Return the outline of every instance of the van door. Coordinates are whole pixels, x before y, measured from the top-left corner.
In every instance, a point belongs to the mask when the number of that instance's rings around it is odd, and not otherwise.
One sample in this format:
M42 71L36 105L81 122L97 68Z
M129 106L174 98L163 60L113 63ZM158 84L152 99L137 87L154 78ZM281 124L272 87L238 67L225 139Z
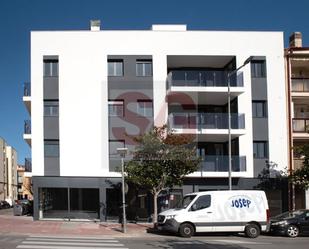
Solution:
M188 216L189 214L188 220L192 222L195 226L196 228L196 232L208 232L213 231L213 226L212 222L213 222L212 218L213 214L213 209L211 203L211 195L203 195L198 197L196 201L193 203L189 209Z

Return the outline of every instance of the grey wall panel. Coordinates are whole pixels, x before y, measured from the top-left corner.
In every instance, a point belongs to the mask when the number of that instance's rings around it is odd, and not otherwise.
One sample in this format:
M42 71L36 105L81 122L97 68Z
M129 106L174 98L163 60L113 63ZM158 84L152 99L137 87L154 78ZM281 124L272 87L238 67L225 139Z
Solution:
M254 159L254 176L257 177L258 177L259 173L260 175L261 173L265 167L266 165L266 160L268 159Z
M252 78L251 82L252 94L252 100L267 100L267 82L266 78Z
M59 88L58 77L44 77L44 91L43 89L44 94L43 96L45 100L52 99L52 100L57 99L59 99Z
M44 160L44 175L47 176L59 176L60 174L60 161L58 157L45 157Z
M56 117L44 117L44 139L59 139L59 118L58 116Z
M268 119L266 118L253 118L253 123L252 121L253 127L253 140L268 141Z

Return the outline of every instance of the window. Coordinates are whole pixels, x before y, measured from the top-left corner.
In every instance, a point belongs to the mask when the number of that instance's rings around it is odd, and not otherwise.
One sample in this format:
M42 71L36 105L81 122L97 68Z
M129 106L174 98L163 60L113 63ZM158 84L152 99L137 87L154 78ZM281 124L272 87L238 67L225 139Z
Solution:
M108 60L108 76L123 76L123 60Z
M136 76L152 76L152 60L137 60L136 63Z
M44 72L43 72L45 77L57 77L58 75L58 60L44 60Z
M44 140L44 156L47 157L59 157L59 140Z
M114 101L110 100L108 102L108 110L109 116L114 116L123 117L124 115L124 101L122 100L118 100Z
M267 142L263 141L253 141L253 154L254 158L267 158Z
M257 118L263 118L267 116L266 113L266 101L252 101L252 117Z
M251 76L254 78L262 78L266 77L266 65L265 60L255 60L251 62Z
M210 207L211 203L211 196L209 195L203 195L205 196L200 196L193 205L192 204L191 210L194 211Z
M118 153L117 152L117 148L124 148L125 146L125 141L123 140L109 140L109 153L110 157L120 157Z
M58 116L59 114L59 105L58 101L44 101L44 116Z
M152 117L153 115L153 104L151 100L138 100L137 105L137 113L142 116L147 117Z

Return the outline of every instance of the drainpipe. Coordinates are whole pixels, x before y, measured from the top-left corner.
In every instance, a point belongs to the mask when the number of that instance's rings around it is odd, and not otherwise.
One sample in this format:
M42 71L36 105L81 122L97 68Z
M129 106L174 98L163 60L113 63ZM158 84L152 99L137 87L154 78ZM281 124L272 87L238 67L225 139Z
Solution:
M288 106L287 104L288 114L288 147L289 161L288 159L289 165L288 170L290 175L292 173L294 169L293 164L293 131L292 126L291 105L292 101L291 94L291 64L290 57L292 53L292 49L287 49L285 53L286 58L287 78L287 100ZM289 211L295 210L295 185L292 183L288 183L288 197Z

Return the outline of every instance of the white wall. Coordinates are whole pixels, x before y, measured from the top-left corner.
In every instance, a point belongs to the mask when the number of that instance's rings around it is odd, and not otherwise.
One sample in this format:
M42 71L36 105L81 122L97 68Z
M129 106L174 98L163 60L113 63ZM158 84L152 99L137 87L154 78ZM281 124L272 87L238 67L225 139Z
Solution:
M166 122L166 105L165 101L166 91L165 81L167 76L166 55L232 55L237 57L237 65L240 66L246 58L252 55L261 56L266 56L267 61L269 124L269 142L270 160L274 161L283 169L287 164L287 142L285 92L283 56L283 34L279 32L234 32L200 31L104 31L97 32L84 31L69 31L65 32L31 32L31 72L32 94L32 153L33 175L44 175L43 136L43 67L42 63L44 55L59 55L60 149L60 172L62 176L116 176L117 174L108 172L108 133L107 98L107 55L153 55L154 103L155 125L160 125ZM245 92L239 96L239 113L246 113L246 134L240 137L240 155L246 155L248 172L244 176L253 176L251 95L250 74L250 65L243 68L245 83Z

